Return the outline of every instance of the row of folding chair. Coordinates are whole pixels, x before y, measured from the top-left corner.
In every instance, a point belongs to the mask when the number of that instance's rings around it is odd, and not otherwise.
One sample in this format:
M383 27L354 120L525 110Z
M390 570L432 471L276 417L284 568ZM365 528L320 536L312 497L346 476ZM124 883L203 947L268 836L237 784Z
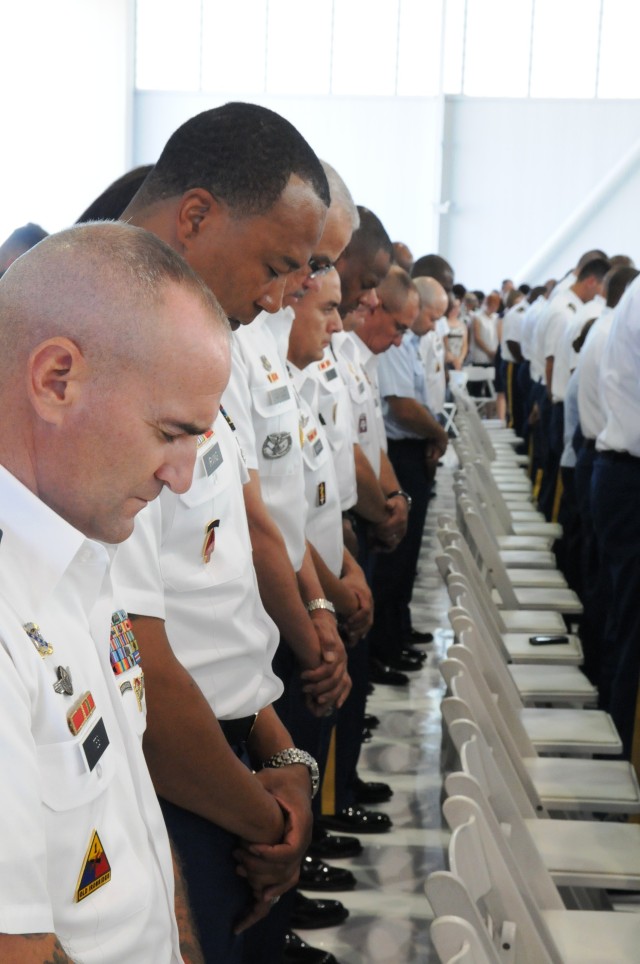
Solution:
M452 832L449 849L449 871L431 874L425 888L435 916L430 935L441 962L475 964L598 964L640 962L640 914L612 911L609 892L640 890L640 825L620 822L626 815L640 813L640 787L633 767L625 761L606 758L621 754L621 741L609 714L596 709L597 691L581 671L582 651L578 635L567 628L582 610L548 554L556 530L546 530L530 502L528 486L518 486L519 464L513 458L513 436L482 424L478 432L472 409L456 398L461 468L456 479L457 518L440 517L438 535L442 550L437 561L451 598L450 620L456 637L440 667L449 693L442 702L443 724L456 752L460 770L446 776L444 814ZM524 536L506 528L495 507L498 498L501 512L520 513L518 523L532 529ZM536 636L557 634L563 640L536 646ZM504 536L524 538L521 545L498 542ZM469 430L475 433L474 446L467 445Z

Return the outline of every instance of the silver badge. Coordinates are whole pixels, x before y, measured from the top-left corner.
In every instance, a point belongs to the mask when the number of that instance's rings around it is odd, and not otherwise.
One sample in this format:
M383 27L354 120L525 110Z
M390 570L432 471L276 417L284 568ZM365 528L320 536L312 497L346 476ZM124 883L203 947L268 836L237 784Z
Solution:
M290 433L286 432L269 434L265 440L262 447L262 454L265 459L272 460L281 458L288 454L292 447L292 437Z
M56 671L57 673L57 680L53 685L54 691L59 694L69 695L73 695L74 690L73 689L72 678L68 667L58 666Z

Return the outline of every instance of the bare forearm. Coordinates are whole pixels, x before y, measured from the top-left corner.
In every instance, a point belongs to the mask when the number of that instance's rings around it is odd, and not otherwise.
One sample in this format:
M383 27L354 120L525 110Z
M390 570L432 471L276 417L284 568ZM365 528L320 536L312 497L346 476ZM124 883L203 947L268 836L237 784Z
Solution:
M73 964L72 960L67 956L55 934L47 933L23 934L22 935L0 934L0 960L5 964Z
M446 434L440 424L426 408L413 398L404 398L392 396L387 399L393 417L407 430L419 435L426 440L431 440L446 449Z
M332 602L339 614L349 615L358 608L358 602L356 597L326 565L313 545L309 544L314 565L322 586L324 596Z
M548 356L545 360L545 368L546 390L548 396L551 400L552 394L551 389L554 364L554 356Z
M358 500L354 508L357 513L370 522L377 523L384 521L386 514L386 505L383 491L370 463L362 451L359 445L355 445L354 451Z
M180 951L185 964L205 964L204 957L201 950L190 908L186 884L184 880L183 873L172 847L175 889L174 894L174 905L179 937Z

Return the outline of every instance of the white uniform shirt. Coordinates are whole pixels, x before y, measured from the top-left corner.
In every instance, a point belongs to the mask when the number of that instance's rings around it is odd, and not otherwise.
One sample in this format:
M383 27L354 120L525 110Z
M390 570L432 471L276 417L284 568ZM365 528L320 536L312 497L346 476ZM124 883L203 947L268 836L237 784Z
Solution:
M136 518L134 535L117 549L112 578L125 607L131 612L164 619L169 640L178 659L195 680L219 719L237 719L255 713L275 700L283 690L280 680L272 673L271 664L279 639L279 632L262 605L257 584L242 489L248 476L234 432L221 412L210 435L200 437L191 488L180 496L167 489Z
M326 347L322 361L310 364L305 371L314 377L318 385L317 410L322 420L324 429L332 454L337 477L342 511L346 511L354 506L357 501L357 487L354 454L354 446L355 436L353 422L353 415L348 387L341 374L332 347Z
M605 416L605 425L597 438L596 447L599 451L608 450L626 452L640 458L640 278L636 278L626 291L614 312L612 325L603 355L600 376L600 394Z
M555 357L560 337L570 321L574 319L582 302L571 290L567 289L553 297L544 313L540 315L535 327L534 346L532 368L535 367L536 379L546 385L546 358ZM541 373L539 380L537 372Z
M273 315L262 312L253 323L234 332L232 340L232 361L230 382L223 396L223 405L232 416L248 468L259 472L262 497L274 521L282 533L290 560L295 571L301 568L305 551L304 520L306 514L302 454L302 436L298 406L286 364L286 357L289 334L294 316L292 309L287 308Z
M387 399L390 396L414 399L427 408L427 391L424 367L419 352L422 339L409 330L404 334L400 347L393 346L380 356L378 368L379 386L382 398L382 407L386 434L389 439L420 439L424 437L402 425L394 418Z
M509 349L507 342L511 341L519 344L522 351L522 333L524 316L529 306L524 299L507 311L504 317L503 323L501 349L503 359L508 362L515 362L516 360Z
M474 323L477 322L483 342L494 351L498 348L498 328L497 330L498 317L496 313L489 315L482 309L472 315L469 329L470 335L470 340L469 359L474 364L491 364L493 360L487 353L476 344L474 333Z
M574 434L579 423L578 400L578 376L575 370L568 380L564 401L564 447L560 462L561 467L570 468L575 468L577 458L573 443Z
M377 478L380 474L381 461L380 452L381 448L387 449L377 385L376 358L355 334L341 332L334 334L332 341L339 368L348 387L352 406L353 421L356 440L372 466Z
M530 372L531 378L535 381L539 381L541 376L539 364L537 360L535 348L535 338L538 325L541 318L547 308L549 303L545 297L541 295L535 302L528 307L523 317L522 326L521 348L523 355L530 363Z
M578 376L578 403L581 429L585 439L594 440L605 426L605 419L600 397L599 379L601 362L613 319L613 310L606 306L590 330L578 358L577 372Z
M142 753L141 739L146 717L140 667L115 675L110 663L111 615L121 604L114 603L108 571L110 550L78 533L0 466L0 699L2 721L2 838L0 844L0 931L10 933L56 933L69 957L80 964L171 964L181 961L173 905L173 872L167 832ZM24 625L37 624L42 641L54 650L41 656ZM69 671L73 693L55 691L61 668ZM78 734L73 735L68 719L74 718Z
M427 333L420 339L419 352L425 370L427 404L433 413L438 414L443 411L446 395L445 348L442 336L437 329Z
M599 297L586 303L582 303L578 308L574 318L569 320L564 330L558 338L552 376L552 395L553 401L564 401L571 372L575 369L578 361L578 354L573 347L573 343L580 334L585 324L590 320L598 317L604 307L604 301Z
M344 550L340 496L335 468L328 439L319 417L315 414L317 410L319 387L315 378L308 369L301 371L290 362L289 366L298 397L301 412L304 437L303 456L307 513L305 531L308 539L333 574L338 578L342 572Z

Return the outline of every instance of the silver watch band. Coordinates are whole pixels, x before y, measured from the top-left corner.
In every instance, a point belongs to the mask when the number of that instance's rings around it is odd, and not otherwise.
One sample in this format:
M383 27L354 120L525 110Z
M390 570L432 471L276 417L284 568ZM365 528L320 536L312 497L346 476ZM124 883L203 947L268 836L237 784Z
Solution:
M311 783L311 798L314 798L319 788L320 783L319 770L316 760L307 752L297 748L293 747L279 751L262 763L262 768L279 768L295 764L301 764L307 766L310 775Z

